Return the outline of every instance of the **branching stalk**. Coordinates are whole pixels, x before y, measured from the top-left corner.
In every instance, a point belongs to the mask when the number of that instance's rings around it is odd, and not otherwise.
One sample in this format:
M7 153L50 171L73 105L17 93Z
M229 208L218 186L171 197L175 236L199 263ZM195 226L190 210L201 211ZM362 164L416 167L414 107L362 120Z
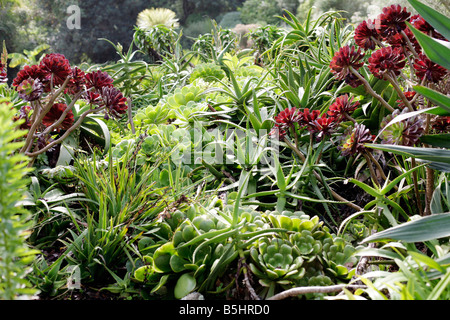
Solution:
M305 294L314 293L328 293L339 292L345 289L355 290L358 289L364 289L368 287L364 285L333 285L331 286L316 286L300 287L289 289L285 291L279 293L267 299L270 300L282 300L287 298Z
M379 101L383 106L384 107L392 113L395 109L387 103L382 97L375 92L365 78L356 70L351 66L349 68L352 73L362 82L368 93Z

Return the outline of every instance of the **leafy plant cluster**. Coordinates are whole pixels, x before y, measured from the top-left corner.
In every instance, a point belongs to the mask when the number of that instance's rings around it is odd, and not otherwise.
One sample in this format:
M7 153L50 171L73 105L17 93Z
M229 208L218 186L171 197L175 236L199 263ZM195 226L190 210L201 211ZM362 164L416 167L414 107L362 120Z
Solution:
M18 170L17 176L31 176L25 190L5 181L5 188L19 190L23 196L6 199L16 208L29 211L32 223L18 226L29 231L29 237L21 242L16 239L17 248L28 244L36 257L27 261L30 272L17 274L29 286L39 291L40 298L67 298L74 294L107 293L119 299L181 299L195 292L207 298L256 299L449 299L449 145L448 62L446 56L449 33L444 16L415 0L409 1L420 14L414 15L397 4L384 8L375 21L367 20L356 26L346 24L338 12L328 12L313 20L310 13L302 22L288 11L280 19L290 28L262 27L249 33L255 47L242 49L231 31L215 26L211 33L197 37L190 49L182 48L173 13L167 12L167 21L152 24L151 11L143 14L128 50L110 42L120 59L111 64L71 66L65 57L52 52L19 72L12 85L0 84L6 118L27 135L11 134L14 144L1 143L13 149L0 159ZM23 293L11 284L5 290L16 291L7 298ZM14 210L9 210L4 221L14 221ZM137 52L148 56L150 63L137 59ZM6 68L6 50L0 68ZM13 266L20 260L8 260ZM19 170L28 165L29 172Z

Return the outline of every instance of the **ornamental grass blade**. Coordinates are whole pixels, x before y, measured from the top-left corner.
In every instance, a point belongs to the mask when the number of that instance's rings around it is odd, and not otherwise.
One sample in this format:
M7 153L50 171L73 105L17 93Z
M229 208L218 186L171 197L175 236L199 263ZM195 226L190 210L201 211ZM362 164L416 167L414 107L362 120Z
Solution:
M387 240L396 240L410 243L427 241L446 237L450 236L450 212L446 213L438 214L428 216L396 226L370 236L362 241L362 243L373 242Z
M450 97L431 89L423 86L417 85L418 86L413 86L414 91L424 96L436 104L440 109L444 109L446 113L450 112ZM430 109L425 109L428 110L432 110Z
M398 154L409 157L413 157L428 161L450 164L450 150L430 148L421 148L404 146L394 145L385 145L371 144L367 144L364 146L371 148Z
M450 55L450 49L449 45L445 42L440 40L437 40L426 35L412 26L410 23L406 22L406 23L416 38L426 54L430 60L438 64L447 69L450 69L450 61L448 58Z

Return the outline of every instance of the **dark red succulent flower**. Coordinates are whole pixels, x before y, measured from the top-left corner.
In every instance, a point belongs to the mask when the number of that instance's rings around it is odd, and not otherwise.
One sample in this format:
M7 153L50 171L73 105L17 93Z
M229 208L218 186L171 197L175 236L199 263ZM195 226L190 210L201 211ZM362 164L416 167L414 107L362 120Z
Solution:
M323 114L322 116L308 123L308 130L313 134L317 134L316 138L318 141L322 140L325 136L329 136L334 130L335 129L338 122L335 117L328 117L327 114Z
M121 91L114 87L103 87L102 92L102 99L107 111L107 114L117 118L121 117L122 114L126 113L128 107L127 104L127 99L123 95Z
M101 92L104 87L112 87L113 79L107 72L103 72L99 70L97 71L91 72L85 75L87 88L94 88Z
M270 135L273 136L277 137L279 140L283 140L286 135L287 134L285 129L284 128L279 126L280 125L275 124L275 125L271 131L270 130Z
M48 127L52 125L60 119L67 107L67 105L63 103L57 103L52 106L50 110L44 117L41 123L47 127ZM70 128L73 125L74 121L74 116L72 111L70 109L66 115L64 119L60 124L55 127L55 130L59 132L61 129L66 130Z
M446 41L445 37L443 37L440 33L436 31L434 27L429 24L423 17L418 14L417 15L413 15L410 19L410 23L417 29L422 32L432 37L437 39Z
M419 59L415 59L414 68L416 70L416 74L419 79L423 79L424 77L430 82L436 83L440 81L447 74L448 70L445 68L433 62L424 54L420 53L419 55Z
M403 47L406 51L411 51L403 35L399 33L396 34L385 39L391 46L396 47ZM405 34L409 40L413 47L416 52L420 52L422 49L419 43L409 28L407 28L403 30Z
M411 13L407 11L406 7L402 8L399 4L386 7L382 9L382 14L379 15L375 21L375 26L377 31L383 38L387 38L403 31L406 27L406 20L410 17Z
M369 64L369 69L375 77L383 79L385 73L393 72L397 77L405 66L406 62L405 60L405 56L400 48L395 48L388 46L390 47L384 47L374 52L368 60Z
M18 72L16 77L13 81L13 86L17 86L21 84L24 80L28 80L29 78L34 79L39 79L42 81L44 73L42 71L39 65L33 65L31 66L24 66L24 68Z
M318 110L311 110L310 112L309 108L305 108L301 114L301 118L299 121L299 123L303 126L307 125L317 119L320 115L320 111Z
M277 126L284 128L292 128L295 124L299 122L301 118L301 114L299 110L294 107L292 108L287 108L279 113L275 118L275 123L276 121Z
M373 143L375 136L371 134L369 129L365 125L356 123L354 127L348 127L341 139L341 144L338 148L344 156L354 155L354 154L363 152L366 150L365 143Z
M440 133L449 133L450 131L450 116L438 116L440 117L436 117L432 122L432 128L436 131Z
M41 96L44 90L44 87L42 83L39 79L28 78L20 83L17 87L16 89L18 93L20 98L26 101L33 101L38 100Z
M339 122L345 119L346 118L345 114L349 115L353 113L358 107L361 104L358 102L354 102L353 104L354 97L348 98L350 97L346 94L338 97L334 103L330 106L328 111L328 115L333 117Z
M374 50L377 44L377 42L382 40L380 36L376 30L374 23L370 20L361 22L355 30L354 39L356 44L366 50Z
M330 65L331 71L338 80L344 80L348 84L354 87L359 86L361 83L357 77L351 72L350 67L356 70L363 66L364 62L363 60L364 56L359 47L357 51L354 46L350 47L348 46L344 46L337 51L332 59Z
M68 93L75 94L83 90L85 86L86 82L85 74L82 70L77 67L73 67L75 68L72 68L71 77L67 86Z
M64 55L57 53L52 53L44 56L40 64L40 68L44 74L45 80L49 85L53 77L53 85L55 86L62 85L69 76L71 75L72 71L69 61L65 57ZM50 86L46 87L47 91L50 89Z
M414 91L405 91L407 92L403 92L403 93L408 101L412 101L416 94L416 92ZM397 102L400 109L403 109L405 107L404 102L400 99L395 102ZM414 108L414 105L413 106Z
M90 91L86 91L82 94L82 98L87 101L88 104L93 105L98 105L102 104L102 101L101 96L99 93Z

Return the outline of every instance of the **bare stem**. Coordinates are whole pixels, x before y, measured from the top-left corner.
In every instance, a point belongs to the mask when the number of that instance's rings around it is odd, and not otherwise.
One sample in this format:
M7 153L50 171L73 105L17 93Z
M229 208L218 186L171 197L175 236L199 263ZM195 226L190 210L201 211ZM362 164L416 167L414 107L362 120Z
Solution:
M84 119L88 114L100 111L106 107L103 106L98 108L88 110L81 115L75 124L72 125L61 137L56 140L53 141L43 148L35 152L30 153L26 152L25 154L30 157L34 157L39 155L47 151L57 144L58 144L65 140L75 129L79 127Z
M371 176L374 183L378 186L380 186L379 181L378 183L378 178L376 174L376 173L373 168L371 159L370 158L367 154L367 152L363 153L363 155L366 160Z
M131 98L129 98L127 99L128 103L128 108L127 110L129 121L131 128L132 133L135 134L136 132L132 115L132 103Z
M26 153L30 150L37 127L41 124L42 120L52 107L54 102L59 95L64 91L71 77L68 77L60 88L51 95L50 99L47 103L45 107L40 106L39 114L37 114L35 119L30 128L24 145L20 151L22 153ZM36 110L33 111L36 112Z
M351 66L349 68L352 73L362 82L368 93L378 100L383 106L384 107L391 112L395 111L394 110L394 108L387 103L382 97L375 92L365 78L356 70Z
M385 175L383 170L380 164L379 163L373 156L370 152L366 152L368 156L372 162L377 168L382 178L386 181L387 179L386 175Z
M318 286L298 287L286 290L275 295L266 300L280 300L300 295L311 293L326 293L339 292L345 289L349 289L353 290L360 289L364 289L368 287L364 285L334 285L330 286Z
M385 79L390 82L403 102L405 105L411 112L414 111L411 104L410 103L399 86L399 85L396 79L390 75L386 73L387 74L384 74Z

